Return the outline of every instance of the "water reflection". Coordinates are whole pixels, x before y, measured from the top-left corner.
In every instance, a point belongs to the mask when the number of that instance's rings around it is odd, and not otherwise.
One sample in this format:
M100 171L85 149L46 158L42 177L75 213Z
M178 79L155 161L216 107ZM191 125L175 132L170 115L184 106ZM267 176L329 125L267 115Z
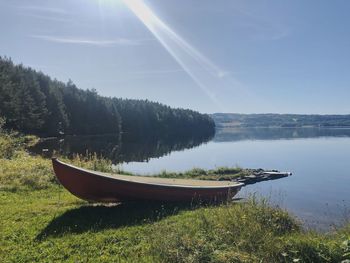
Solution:
M331 137L350 137L350 128L317 128L311 127L309 128L230 128L218 129L215 136L214 141L217 142L239 141L246 140L270 140L289 139L308 138Z
M218 142L224 142L250 140L271 140L290 139L307 138L330 137L350 137L350 129L342 128L337 129L331 128L327 129L309 128L226 128L217 130L214 138L214 134L195 134L188 136L177 137L164 135L155 137L132 137L125 135L117 135L113 134L105 135L81 136L66 136L63 138L53 138L43 139L36 145L29 149L32 153L41 154L50 157L56 152L67 157L71 157L75 154L95 153L100 156L110 159L115 164L133 162L144 162L148 161L152 158L159 158L174 151L179 151L193 148L209 141Z
M66 136L63 138L53 138L43 139L37 144L29 149L32 152L38 154L42 154L50 158L55 152L70 158L75 154L95 153L99 156L110 159L115 164L123 162L130 162L132 161L143 162L147 161L151 158L158 158L168 154L173 151L178 151L192 148L209 141L213 138L214 134L199 134L195 135L178 137L170 136L132 138L125 136L127 135L122 136L112 134L108 135L80 136Z

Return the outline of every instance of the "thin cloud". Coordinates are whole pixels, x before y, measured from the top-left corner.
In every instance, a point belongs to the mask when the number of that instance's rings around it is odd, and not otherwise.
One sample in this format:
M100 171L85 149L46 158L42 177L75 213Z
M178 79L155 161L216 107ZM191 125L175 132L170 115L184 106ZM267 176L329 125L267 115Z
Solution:
M17 8L24 10L29 10L33 11L49 13L62 14L67 14L69 13L65 10L61 8L46 7L38 6L20 6Z
M45 35L31 35L30 37L39 39L51 42L58 43L67 44L86 45L102 47L117 46L117 45L122 46L132 46L141 45L148 41L153 40L151 39L128 39L124 38L110 39L105 40L97 39L85 38L65 37L61 37Z
M70 24L73 20L72 18L60 17L51 16L45 15L27 14L24 14L28 17L31 17L36 19L47 20L61 22L70 22Z
M17 10L19 11L20 15L42 20L47 20L61 22L70 22L72 21L71 12L70 14L67 10L60 8L51 7L33 6L16 6Z

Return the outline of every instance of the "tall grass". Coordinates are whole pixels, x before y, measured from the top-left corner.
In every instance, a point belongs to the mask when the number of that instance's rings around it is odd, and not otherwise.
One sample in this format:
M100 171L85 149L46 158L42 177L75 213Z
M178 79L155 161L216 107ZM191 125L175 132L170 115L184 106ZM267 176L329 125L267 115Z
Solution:
M321 234L302 230L299 223L286 212L277 207L273 207L266 201L252 199L245 203L235 204L229 204L217 207L208 207L199 209L194 212L175 216L165 222L157 223L149 234L152 253L163 262L246 262L340 262L349 258L350 233L349 229L330 234Z
M22 150L26 148L27 147L31 146L38 142L38 138L36 136L26 135L22 135L17 132L13 131L7 131L3 129L3 127L5 123L4 119L0 117L0 159L10 159L15 157L16 151Z
M231 180L240 177L246 176L251 174L252 170L248 169L244 169L239 167L219 167L219 168L207 170L199 168L195 168L188 171L182 172L171 172L163 171L158 174L153 175L157 177L168 178L179 178L188 179L211 180Z
M22 188L35 189L42 189L47 188L57 183L54 174L51 162L51 160L29 154L26 150L27 147L37 143L38 138L34 136L24 136L14 132L4 131L0 125L0 189L17 190ZM108 159L100 158L95 154L87 154L85 155L76 155L71 159L60 157L65 161L88 169L101 171L104 172L113 172L112 163Z
M44 189L56 184L57 182L52 166L51 160L43 158L39 156L34 156L23 150L19 150L14 153L11 159L5 158L0 158L0 189L17 190L23 188L34 189ZM85 156L81 155L75 155L73 159L67 159L63 157L61 159L67 162L87 169L105 172L113 172L112 163L106 159L100 158L95 154L90 154Z

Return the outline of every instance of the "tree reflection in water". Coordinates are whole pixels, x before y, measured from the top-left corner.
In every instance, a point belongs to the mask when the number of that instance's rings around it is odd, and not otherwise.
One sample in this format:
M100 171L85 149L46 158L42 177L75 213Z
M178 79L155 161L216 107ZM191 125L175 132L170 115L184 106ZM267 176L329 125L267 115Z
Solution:
M115 164L126 162L138 161L140 162L149 160L151 158L158 158L168 154L173 151L178 151L195 147L203 143L210 141L214 136L214 134L201 134L182 136L170 136L140 137L131 137L123 134L123 136L111 134L107 135L79 136L66 136L63 138L55 138L43 139L37 144L29 149L32 152L38 154L43 154L48 157L52 156L53 152L59 153L59 154L70 158L75 154L95 153L99 156L110 159Z

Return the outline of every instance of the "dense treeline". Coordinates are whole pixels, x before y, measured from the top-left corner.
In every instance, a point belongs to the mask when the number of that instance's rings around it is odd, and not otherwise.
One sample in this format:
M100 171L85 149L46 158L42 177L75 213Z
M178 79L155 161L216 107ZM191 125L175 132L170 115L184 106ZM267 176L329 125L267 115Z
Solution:
M99 96L95 90L86 90L78 89L71 80L66 83L55 80L44 74L22 65L16 65L8 58L0 57L0 115L6 119L6 127L24 132L45 136L54 136L61 133L70 134L103 134L107 133L122 134L126 136L156 136L160 133L179 136L200 133L210 134L214 132L215 125L212 119L207 115L190 110L174 109L162 104L143 100L137 100L113 98Z
M215 122L218 127L305 127L309 126L316 127L350 127L350 115L313 115L291 114L245 114L223 113L216 113L211 115Z

